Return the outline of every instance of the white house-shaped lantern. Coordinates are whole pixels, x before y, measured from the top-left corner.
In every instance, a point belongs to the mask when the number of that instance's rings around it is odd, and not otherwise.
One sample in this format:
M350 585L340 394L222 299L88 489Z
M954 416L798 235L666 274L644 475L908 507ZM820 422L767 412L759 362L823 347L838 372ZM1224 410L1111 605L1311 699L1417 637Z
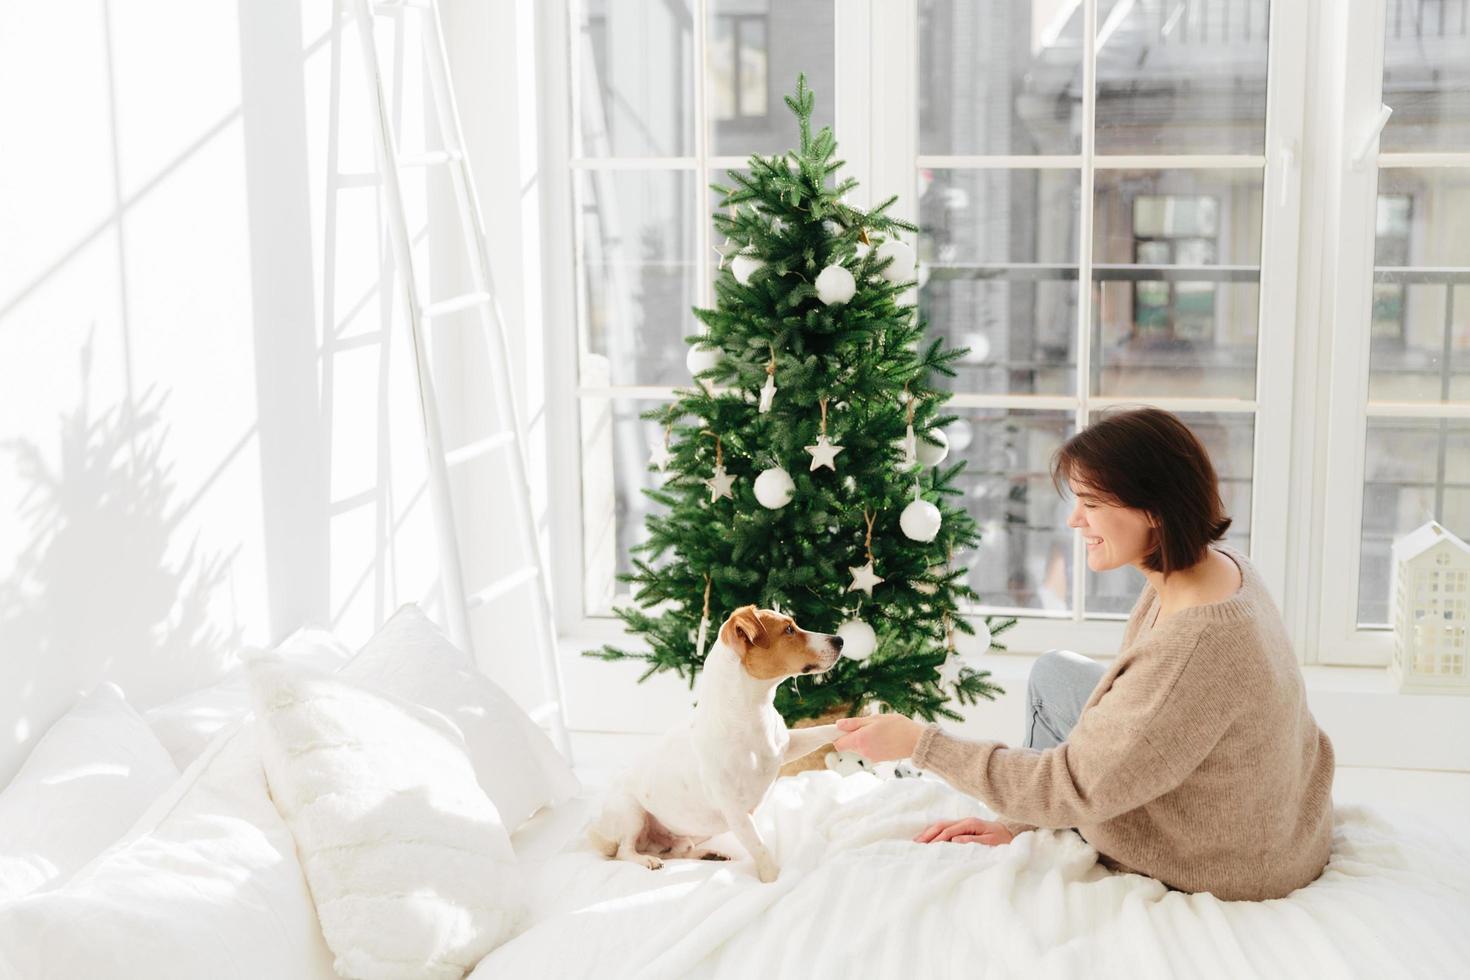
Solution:
M1435 522L1430 522L1397 541L1393 547L1392 596L1396 640L1393 667L1402 692L1470 693L1470 546Z

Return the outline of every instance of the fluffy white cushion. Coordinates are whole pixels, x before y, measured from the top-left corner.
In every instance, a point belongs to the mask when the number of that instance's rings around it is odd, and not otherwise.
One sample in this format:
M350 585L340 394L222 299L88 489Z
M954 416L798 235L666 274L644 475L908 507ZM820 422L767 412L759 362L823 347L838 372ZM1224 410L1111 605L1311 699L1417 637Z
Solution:
M273 798L295 837L326 941L336 954L335 966L342 975L369 980L396 978L459 978L512 932L520 913L521 889L508 836L494 806L478 784L458 730L440 715L343 677L290 666L278 657L263 655L248 663L264 765Z
M268 796L252 728L238 726L221 736L146 813L123 841L102 854L57 889L33 894L0 908L0 976L40 980L75 980L87 977L115 980L325 980L335 978L290 834Z
M479 783L494 803L508 831L513 831L541 807L552 805L576 796L581 788L569 765L547 736L501 688L479 671L468 655L453 645L415 603L401 606L351 662L342 668L341 674L445 715L463 735Z
M249 709L249 681L245 668L241 665L211 686L190 693L145 712L146 719L179 768L185 768L202 753L211 740L227 727L243 718ZM323 670L335 670L352 656L351 651L329 632L314 628L301 628L275 648L287 661Z
M157 737L127 702L118 686L106 682L95 689L46 731L11 784L0 795L0 903L24 895L44 885L60 882L122 836L146 809L180 774Z

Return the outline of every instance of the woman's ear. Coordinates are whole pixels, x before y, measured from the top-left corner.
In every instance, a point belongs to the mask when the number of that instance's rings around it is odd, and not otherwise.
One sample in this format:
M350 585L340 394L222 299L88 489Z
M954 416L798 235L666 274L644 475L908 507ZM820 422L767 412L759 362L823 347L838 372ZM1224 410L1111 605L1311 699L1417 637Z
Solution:
M743 657L751 646L767 646L768 637L758 615L757 607L752 604L736 610L726 621L719 632L721 641L739 655Z

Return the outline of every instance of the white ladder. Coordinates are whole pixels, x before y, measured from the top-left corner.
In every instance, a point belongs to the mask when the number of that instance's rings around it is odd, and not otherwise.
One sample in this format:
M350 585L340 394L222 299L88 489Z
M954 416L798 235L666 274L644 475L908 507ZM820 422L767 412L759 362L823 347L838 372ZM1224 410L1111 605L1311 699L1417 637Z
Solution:
M437 534L443 592L451 639L474 656L468 614L521 587L532 586L535 594L535 623L543 683L548 699L529 713L538 724L548 721L559 748L570 760L571 748L566 725L562 681L556 654L556 636L547 567L535 529L525 449L525 431L516 403L507 338L494 287L479 202L468 160L450 76L437 3L429 0L349 0L358 22L364 62L373 90L376 115L375 130L383 196L396 261L407 303L429 467L429 482ZM469 594L464 587L458 538L449 487L449 469L491 453L509 450L515 522L528 564ZM425 323L471 310L478 314L490 363L487 376L495 394L501 430L446 452L442 442L439 414L424 331ZM420 302L400 181L400 168L449 166L473 283L468 293L434 302ZM407 154L399 152L374 39L374 15L399 16L412 8L421 18L421 37L443 149Z

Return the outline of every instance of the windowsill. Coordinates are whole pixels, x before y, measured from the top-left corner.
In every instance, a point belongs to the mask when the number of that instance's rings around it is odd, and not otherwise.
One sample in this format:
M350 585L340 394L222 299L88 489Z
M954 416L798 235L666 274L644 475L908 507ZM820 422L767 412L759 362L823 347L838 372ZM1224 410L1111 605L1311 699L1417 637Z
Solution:
M1363 693L1379 695L1398 695L1397 685L1386 667L1369 667L1311 665L1301 668L1309 691L1329 691L1343 693ZM1470 709L1469 701L1466 709Z

